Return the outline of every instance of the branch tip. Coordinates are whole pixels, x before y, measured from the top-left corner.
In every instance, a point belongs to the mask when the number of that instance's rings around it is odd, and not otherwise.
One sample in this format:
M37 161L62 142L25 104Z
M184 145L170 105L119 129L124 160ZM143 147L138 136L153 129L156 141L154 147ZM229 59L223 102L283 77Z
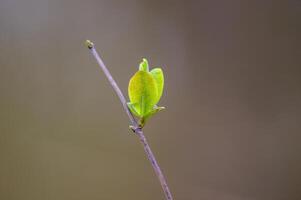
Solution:
M85 46L90 49L91 49L95 46L94 45L90 40L86 40L85 42Z

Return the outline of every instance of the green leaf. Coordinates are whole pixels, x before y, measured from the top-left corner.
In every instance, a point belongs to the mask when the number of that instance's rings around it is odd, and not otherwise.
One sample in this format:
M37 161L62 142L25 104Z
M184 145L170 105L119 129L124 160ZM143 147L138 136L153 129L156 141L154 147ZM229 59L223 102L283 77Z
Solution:
M150 71L150 72L154 78L156 82L157 86L158 92L156 103L156 105L159 101L162 95L164 87L164 76L163 72L161 68L155 68Z
M128 90L130 102L127 104L132 114L139 117L139 127L143 127L148 119L154 115L159 111L165 109L164 107L159 107L156 105L159 101L162 95L164 87L164 76L163 72L161 68L156 68L150 71L149 70L148 62L145 58L139 65L139 71L135 73L133 77L131 78L129 83Z
M149 72L149 67L147 59L143 58L143 59L139 66L139 70L142 71Z
M130 80L128 88L129 97L132 108L129 108L132 110L134 107L135 112L132 113L139 116L137 117L143 117L153 110L154 107L157 102L158 98L158 91L157 84L155 79L151 73L144 71L140 71L139 69L139 71L135 73L133 77Z
M165 107L160 107L154 106L154 108L147 114L143 117L141 118L140 123L139 121L141 127L143 127L146 121L151 117L160 111L165 109Z
M129 102L128 101L127 105L133 115L134 113L135 116L139 116L138 112L136 111L135 106L137 104L133 104Z

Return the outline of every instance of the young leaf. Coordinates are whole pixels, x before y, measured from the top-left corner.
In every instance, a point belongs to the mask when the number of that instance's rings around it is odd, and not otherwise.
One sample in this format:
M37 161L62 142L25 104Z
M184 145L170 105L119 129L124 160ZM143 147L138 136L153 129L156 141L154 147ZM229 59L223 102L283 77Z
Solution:
M130 101L128 104L128 106L132 114L140 118L139 121L139 126L142 128L145 124L146 120L155 114L159 111L165 109L164 107L159 107L156 105L159 101L162 95L164 86L164 77L163 72L161 68L156 68L150 71L149 70L148 62L145 58L139 65L139 71L135 73L133 77L131 78L129 83L128 90Z
M142 71L149 72L149 67L147 59L143 58L143 59L139 66L139 70Z
M158 90L156 82L154 78L149 72L141 71L139 69L139 71L135 73L133 77L131 78L129 83L128 90L130 102L135 110L136 111L132 114L138 113L138 117L143 117L151 111L157 102L156 102L158 98Z
M164 86L164 77L163 72L161 68L155 68L150 71L150 72L154 78L156 82L158 91L158 95L157 97L156 104L158 103L162 95Z

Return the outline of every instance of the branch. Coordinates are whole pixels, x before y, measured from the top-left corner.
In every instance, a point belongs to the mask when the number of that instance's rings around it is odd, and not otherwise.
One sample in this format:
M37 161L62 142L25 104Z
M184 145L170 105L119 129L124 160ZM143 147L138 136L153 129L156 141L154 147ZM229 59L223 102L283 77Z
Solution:
M102 60L96 50L93 43L91 41L87 40L86 40L85 44L88 48L96 60L101 69L102 69L108 80L118 96L122 104L124 109L128 116L131 122L132 126L131 126L134 133L138 136L140 140L143 145L145 152L160 182L162 188L164 192L166 200L173 200L173 198L170 191L165 178L159 166L153 153L152 152L150 147L146 139L142 130L138 125L137 121L136 120L133 116L129 109L125 98L117 84L110 73Z

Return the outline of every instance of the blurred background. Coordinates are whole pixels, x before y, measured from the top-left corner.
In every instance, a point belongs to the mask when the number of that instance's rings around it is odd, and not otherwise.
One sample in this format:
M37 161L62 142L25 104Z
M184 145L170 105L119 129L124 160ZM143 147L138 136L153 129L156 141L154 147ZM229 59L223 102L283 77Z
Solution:
M122 199L126 200L141 199L145 200L164 199L159 183L137 137L128 130L129 121L116 95L93 58L83 44L85 39L92 40L123 92L127 95L127 85L143 56L148 58L151 66L161 66L165 71L166 85L164 95L159 105L168 107L149 121L145 128L145 133L165 175L176 200L301 200L301 68L300 40L301 28L301 1L241 1L237 0L225 1L171 1L63 0L0 0L0 199L7 200L109 200Z

